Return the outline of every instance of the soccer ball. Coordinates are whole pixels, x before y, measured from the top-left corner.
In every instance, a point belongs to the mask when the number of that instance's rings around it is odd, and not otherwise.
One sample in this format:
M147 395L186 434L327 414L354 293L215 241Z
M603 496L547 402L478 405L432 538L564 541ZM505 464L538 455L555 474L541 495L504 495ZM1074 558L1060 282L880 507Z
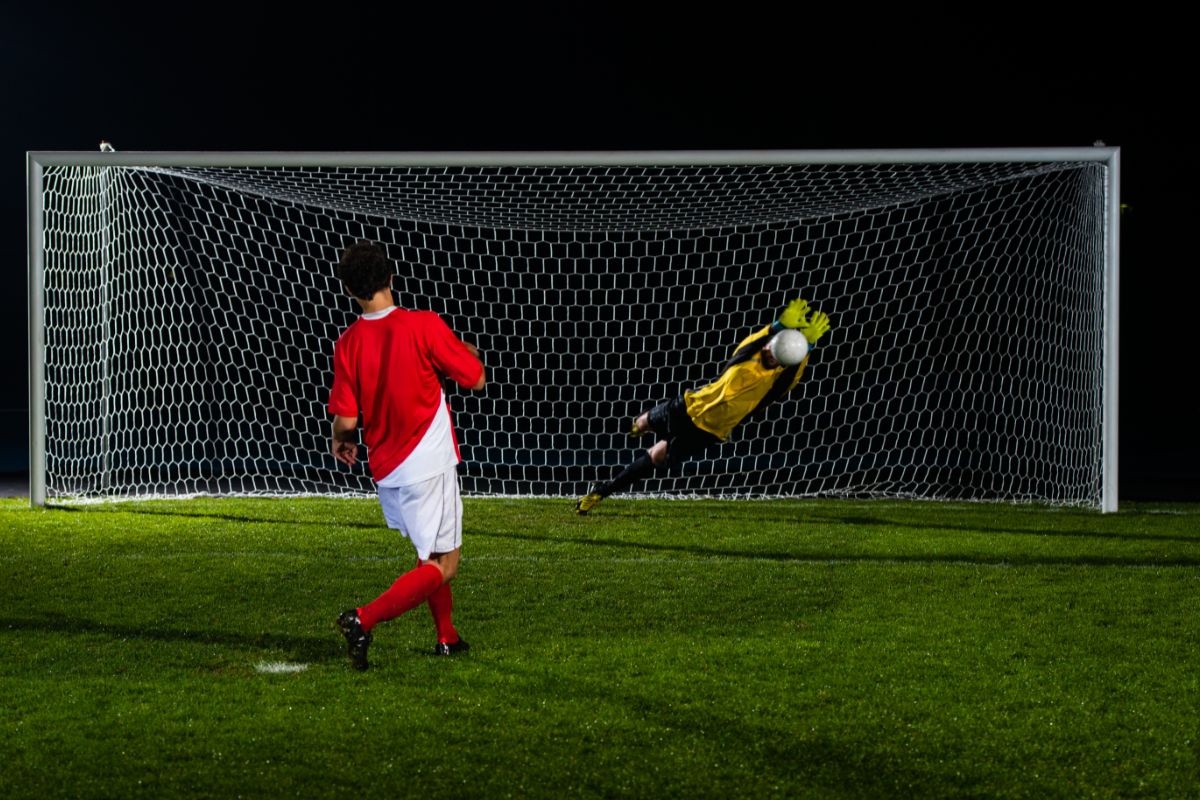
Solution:
M798 364L806 357L809 351L809 344L803 333L794 329L787 329L775 335L768 345L772 354L777 361L786 366L790 366Z

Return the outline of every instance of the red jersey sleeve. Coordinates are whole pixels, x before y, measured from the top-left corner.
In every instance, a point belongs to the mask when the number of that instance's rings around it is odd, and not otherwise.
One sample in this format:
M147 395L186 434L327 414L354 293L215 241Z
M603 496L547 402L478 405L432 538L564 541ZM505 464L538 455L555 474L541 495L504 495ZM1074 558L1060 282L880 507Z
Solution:
M359 405L354 391L356 384L354 373L354 365L347 352L348 348L345 335L335 342L333 362L334 366L334 376L332 388L330 392L328 408L331 413L337 416L358 418L359 414Z
M483 372L483 365L467 348L436 313L430 312L428 324L425 329L428 349L432 363L440 374L453 380L465 388L470 388L477 384Z

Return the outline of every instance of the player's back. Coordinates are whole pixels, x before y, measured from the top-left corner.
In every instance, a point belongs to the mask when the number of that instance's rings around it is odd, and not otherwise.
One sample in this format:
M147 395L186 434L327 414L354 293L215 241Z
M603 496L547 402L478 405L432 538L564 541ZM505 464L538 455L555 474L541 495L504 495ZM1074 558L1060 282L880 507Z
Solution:
M435 312L394 309L382 316L365 315L356 320L343 334L338 344L351 368L357 384L356 394L363 406L377 406L374 400L384 400L386 396L412 397L430 394L436 396L440 391L441 383L431 345L430 328L441 323Z
M382 474L407 456L428 428L442 401L442 377L446 374L447 350L455 345L461 346L436 313L395 308L382 315L365 314L349 326L335 345L335 373L352 393L362 420L364 440L371 453L372 470Z

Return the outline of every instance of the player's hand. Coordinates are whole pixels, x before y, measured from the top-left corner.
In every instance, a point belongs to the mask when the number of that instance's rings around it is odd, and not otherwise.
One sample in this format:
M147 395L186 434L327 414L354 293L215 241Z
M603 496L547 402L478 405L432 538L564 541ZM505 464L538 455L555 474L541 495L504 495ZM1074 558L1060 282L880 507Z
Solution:
M806 322L806 314L809 307L807 301L801 298L797 298L789 303L779 317L779 323L786 328L798 328Z
M812 318L799 326L799 330L803 334L810 344L815 344L818 339L830 329L830 325L828 317L825 313L818 311L813 314Z
M331 451L336 460L351 467L355 465L357 458L357 444L352 441L335 439L332 442Z

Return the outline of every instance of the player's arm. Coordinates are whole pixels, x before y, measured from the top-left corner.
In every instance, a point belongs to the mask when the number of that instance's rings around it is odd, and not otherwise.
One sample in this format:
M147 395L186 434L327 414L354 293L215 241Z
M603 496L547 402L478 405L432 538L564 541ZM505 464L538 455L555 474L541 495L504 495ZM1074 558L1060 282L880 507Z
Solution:
M444 378L450 379L463 388L474 391L482 390L486 384L486 372L478 348L455 335L440 316L433 312L427 312L425 330L426 342L432 363L436 371Z
M331 452L335 459L351 467L355 465L357 458L357 432L359 413L359 405L352 387L356 386L353 363L346 356L343 346L343 340L339 339L334 348L334 377L328 407L333 416L331 440Z
M357 418L335 415L332 423L331 452L337 460L351 467L355 465L357 458Z
M477 347L466 341L461 342L480 364L480 377L476 384L468 388L474 391L482 390L486 384L486 368L482 361L481 354Z

